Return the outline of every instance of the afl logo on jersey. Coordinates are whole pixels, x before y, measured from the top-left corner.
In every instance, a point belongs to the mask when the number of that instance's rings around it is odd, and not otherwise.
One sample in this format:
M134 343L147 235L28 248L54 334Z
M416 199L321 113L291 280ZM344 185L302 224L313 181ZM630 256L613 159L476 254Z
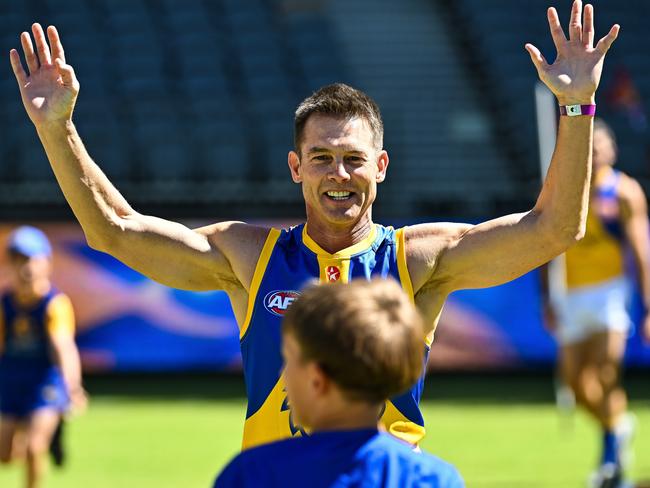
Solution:
M326 274L328 282L335 282L339 280L341 276L341 272L339 268L336 266L328 266L326 269Z
M265 308L271 313L277 316L283 316L286 311L293 301L294 301L299 297L299 293L295 291L272 291L265 296L264 303Z

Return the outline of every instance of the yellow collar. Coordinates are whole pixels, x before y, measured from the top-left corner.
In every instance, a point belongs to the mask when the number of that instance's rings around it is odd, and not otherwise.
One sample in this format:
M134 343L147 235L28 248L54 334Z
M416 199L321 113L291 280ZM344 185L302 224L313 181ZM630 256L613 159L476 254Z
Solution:
M348 258L370 247L376 238L377 233L376 224L372 224L371 230L367 237L355 244L349 247L332 254L321 248L307 233L307 224L304 225L302 233L302 240L306 247L319 256L331 258Z

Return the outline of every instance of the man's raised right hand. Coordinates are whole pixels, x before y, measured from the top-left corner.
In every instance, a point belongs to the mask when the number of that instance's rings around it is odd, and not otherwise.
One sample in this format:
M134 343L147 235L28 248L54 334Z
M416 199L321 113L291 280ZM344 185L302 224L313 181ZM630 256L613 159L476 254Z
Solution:
M35 52L29 33L23 32L20 37L22 47L29 74L24 71L18 51L14 48L10 52L10 61L19 86L23 103L30 118L37 128L53 123L64 122L71 119L75 103L79 90L79 85L72 67L65 63L65 55L56 28L52 26L48 27L47 32L49 47L43 30L40 24L36 23L32 25L32 32L35 40L36 48Z

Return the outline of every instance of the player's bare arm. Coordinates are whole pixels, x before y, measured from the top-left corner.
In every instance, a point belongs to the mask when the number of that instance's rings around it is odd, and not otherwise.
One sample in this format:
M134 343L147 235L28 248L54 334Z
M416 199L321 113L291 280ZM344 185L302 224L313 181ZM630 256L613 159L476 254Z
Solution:
M52 350L56 364L61 368L66 386L72 405L75 410L83 410L87 404L86 394L81 383L81 371L79 354L73 338L70 334L57 333L51 337Z
M35 47L28 32L22 32L20 39L28 71L23 68L18 50L12 49L10 55L11 63L27 113L34 124L60 186L92 247L111 254L131 267L161 283L178 288L193 290L224 289L238 296L247 291L254 269L254 264L269 230L234 222L227 222L194 231L181 224L141 214L133 209L88 154L72 121L72 114L80 86L72 67L66 63L65 54L56 29L50 25L46 36L40 24L33 24L32 29Z
M79 354L74 338L75 320L72 304L66 295L58 295L49 305L46 311L46 323L52 351L56 364L60 367L73 408L77 411L85 409L87 402L86 394L82 386L81 365Z
M561 117L556 146L549 171L534 208L528 212L501 217L475 226L452 224L424 224L407 229L407 253L415 291L421 293L432 291L431 296L444 296L457 289L494 286L513 279L548 261L564 251L584 234L588 207L592 144L593 120L590 116ZM541 79L555 95L560 105L593 104L602 69L605 54L618 35L619 26L615 25L594 47L593 6L587 5L584 10L584 21L581 1L575 1L572 7L568 40L561 27L555 8L548 9L548 20L552 37L557 50L557 59L550 65L536 47L528 43L526 47Z
M645 316L643 322L643 329L646 341L650 343L650 233L646 198L642 188L636 180L623 174L618 195L621 206L621 212L625 234L633 254L638 274L641 294L645 311Z

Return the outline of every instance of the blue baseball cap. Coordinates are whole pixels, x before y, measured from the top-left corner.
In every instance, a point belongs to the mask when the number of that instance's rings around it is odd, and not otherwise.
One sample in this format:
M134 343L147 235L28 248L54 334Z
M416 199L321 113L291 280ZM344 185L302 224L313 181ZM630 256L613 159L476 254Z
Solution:
M30 258L44 256L49 258L52 254L52 249L49 241L45 234L40 230L34 227L28 226L21 226L12 232L9 236L7 243L7 251L20 254Z

